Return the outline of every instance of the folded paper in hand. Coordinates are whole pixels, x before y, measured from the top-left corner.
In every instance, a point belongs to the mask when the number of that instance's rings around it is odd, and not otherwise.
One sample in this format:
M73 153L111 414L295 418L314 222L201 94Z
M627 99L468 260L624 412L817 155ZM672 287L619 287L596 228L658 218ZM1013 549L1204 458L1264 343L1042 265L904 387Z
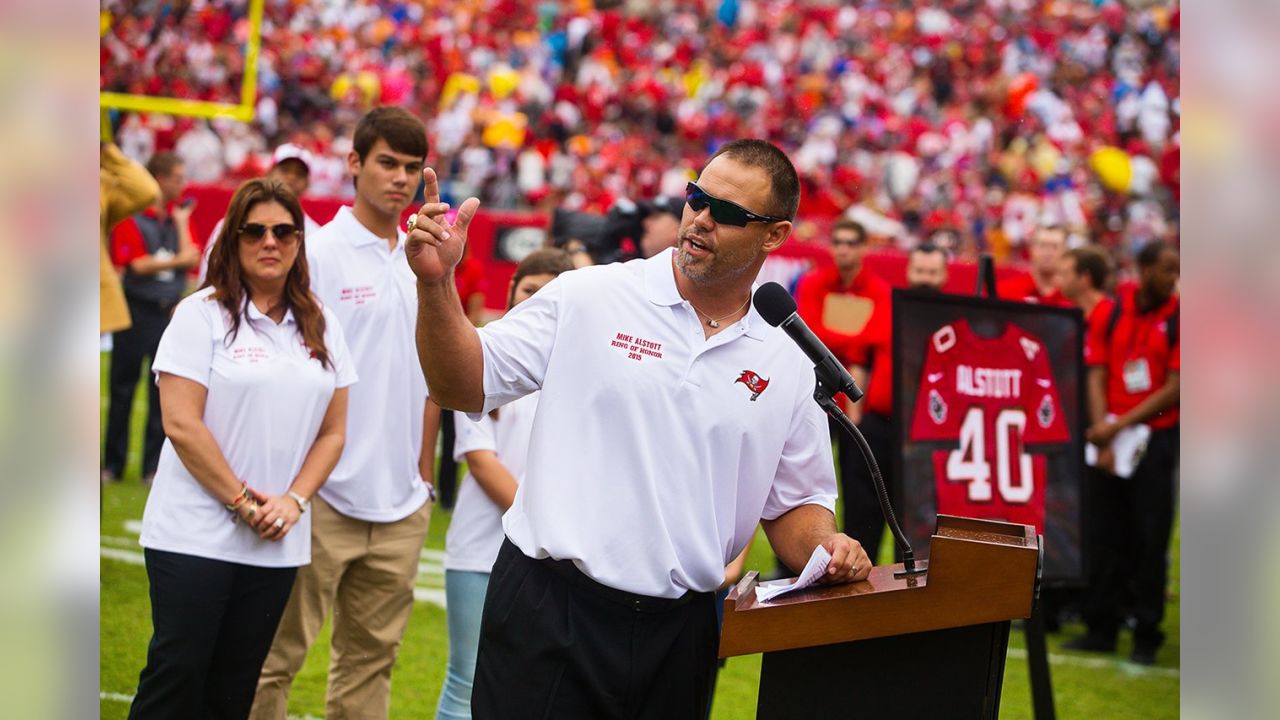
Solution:
M1151 428L1144 424L1137 424L1122 429L1116 433L1111 445L1113 449L1115 461L1113 473L1122 478L1130 478L1145 454L1151 434ZM1086 447L1086 465L1096 466L1099 450L1091 442ZM1108 415L1107 420L1114 421L1116 415Z
M793 583L789 580L781 580L756 586L756 597L759 602L766 602L788 593L815 585L825 575L832 558L828 551L820 544L813 552L800 576Z

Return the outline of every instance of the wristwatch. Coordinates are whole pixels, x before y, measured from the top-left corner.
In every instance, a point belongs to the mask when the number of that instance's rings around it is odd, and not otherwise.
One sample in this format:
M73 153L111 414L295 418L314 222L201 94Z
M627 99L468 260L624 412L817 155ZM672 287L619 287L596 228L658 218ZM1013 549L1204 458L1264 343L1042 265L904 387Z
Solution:
M293 499L298 505L301 513L306 513L309 507L310 501L299 494L291 490L287 491L287 495Z

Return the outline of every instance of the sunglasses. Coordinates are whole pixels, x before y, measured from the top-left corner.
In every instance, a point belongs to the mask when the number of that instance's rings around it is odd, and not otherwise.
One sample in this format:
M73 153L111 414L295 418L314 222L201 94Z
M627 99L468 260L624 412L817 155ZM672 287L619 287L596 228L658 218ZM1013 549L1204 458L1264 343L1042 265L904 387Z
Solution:
M700 212L705 208L710 207L712 219L718 224L739 227L743 227L752 222L770 223L790 220L790 218L756 214L731 201L715 197L707 193L694 182L688 182L686 189L686 203L696 213Z
M299 230L297 226L291 223L282 223L270 226L259 223L246 223L240 227L240 235L254 242L261 242L269 231L279 243L287 245L296 241L299 236Z

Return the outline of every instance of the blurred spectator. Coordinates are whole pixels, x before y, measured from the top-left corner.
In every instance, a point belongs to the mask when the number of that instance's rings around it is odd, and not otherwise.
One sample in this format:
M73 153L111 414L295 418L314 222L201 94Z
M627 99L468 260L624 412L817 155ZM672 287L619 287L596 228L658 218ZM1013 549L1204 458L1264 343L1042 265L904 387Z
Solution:
M272 158L273 164L266 178L279 181L300 200L307 192L310 182L310 165L312 161L310 153L299 146L287 143L276 148ZM221 231L223 220L219 219L210 234L201 258L197 280L198 286L203 284L207 270L209 258L215 241ZM304 209L304 233L306 237L314 237L322 226L307 214Z
M1090 476L1093 505L1091 587L1084 608L1087 634L1063 646L1069 649L1114 652L1120 627L1130 612L1135 620L1131 661L1150 666L1165 637L1161 627L1164 618L1168 572L1168 550L1176 507L1176 479L1180 456L1179 423L1180 383L1179 300L1176 291L1181 266L1177 250L1164 242L1152 242L1138 253L1139 286L1124 288L1102 330L1089 339L1095 345L1089 354L1091 395L1105 396L1106 416L1092 423L1085 437L1097 448L1096 472Z
M1000 298L1024 302L1064 307L1069 307L1072 303L1063 296L1061 289L1060 265L1062 256L1066 249L1067 235L1066 230L1060 226L1049 226L1036 229L1029 244L1030 267L1028 275L1019 275L999 285L998 294Z
M120 279L113 266L108 247L108 235L118 223L155 202L160 192L158 185L144 167L126 157L114 144L102 143L100 151L100 333L109 333L129 328L131 321Z
M906 272L906 281L909 288L919 290L942 291L948 280L948 254L946 249L925 242L909 251Z
M160 195L153 206L121 222L112 232L112 258L115 265L124 267L123 288L132 321L132 326L113 335L109 381L110 391L102 473L103 481L117 481L123 476L129 448L130 425L134 396L144 363L153 360L174 308L187 290L187 270L198 264L200 253L193 240L190 220L194 203L178 204L186 188L185 169L181 160L170 151L153 155L146 168L160 187ZM149 485L156 471L164 438L159 394L153 383L145 383L148 405L145 424L142 464L142 482Z
M890 286L862 263L867 247L867 233L859 223L841 219L831 230L831 254L834 264L813 269L801 277L796 289L798 312L818 337L850 371L860 387L867 388L866 364L858 364L870 319L879 310L890 306ZM865 471L864 459L855 441L832 424L837 440L841 487L840 496L844 509L844 532L861 542L874 563L878 550L883 522L875 490ZM863 408L859 402L845 409L851 420L861 425Z
M941 224L954 228L961 255L989 250L1001 259L1016 259L1035 228L1052 223L1133 251L1152 236L1170 240L1177 214L1179 122L1180 10L1176 2L1021 3L921 0L861 7L794 0L743 2L584 3L562 0L533 4L488 0L473 4L333 0L324 4L268 3L263 15L258 114L252 129L270 143L297 142L324 159L345 157L347 149L335 141L371 103L396 104L432 121L447 200L478 194L488 207L530 206L554 192L568 209L605 213L618 199L678 195L697 161L728 138L758 136L778 142L791 153L803 180L802 217L833 216L853 206L901 224L904 249ZM244 5L228 0L159 5L108 1L109 22L101 42L101 89L233 102L238 97L247 27ZM321 196L350 189L329 186L328 175L313 188ZM213 164L199 166L199 180L225 171ZM211 132L199 122L185 134ZM1131 241L1128 224L1145 226Z

